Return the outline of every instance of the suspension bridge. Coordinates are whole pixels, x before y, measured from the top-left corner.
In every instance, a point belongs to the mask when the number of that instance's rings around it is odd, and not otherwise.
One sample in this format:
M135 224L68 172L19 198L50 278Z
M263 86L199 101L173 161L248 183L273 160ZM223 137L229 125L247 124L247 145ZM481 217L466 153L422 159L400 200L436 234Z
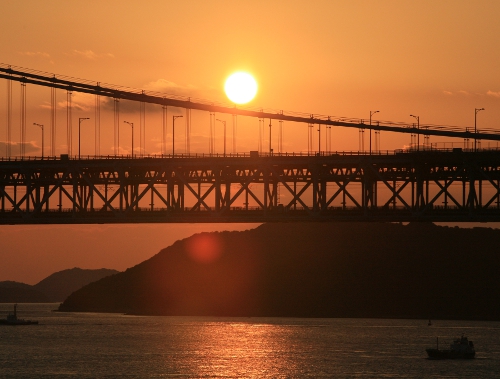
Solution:
M6 155L0 159L0 224L25 224L158 223L330 221L474 221L488 222L500 221L500 150L478 148L478 141L499 141L500 133L495 130L463 128L446 126L396 123L328 116L242 107L71 78L0 64L0 77L7 84L6 131ZM378 149L351 153L322 150L320 140L317 151L286 153L280 148L273 152L271 128L273 122L296 123L382 132L411 134L417 142L409 149L382 152ZM241 153L234 152L215 153L213 143L213 125L217 114L230 114L236 124L236 117L258 118L259 126L269 119L269 149L265 150L260 142L258 150ZM191 109L210 113L210 142L207 153L190 153L188 136L183 154L166 151L166 112L169 107L185 109L188 130ZM49 87L51 91L50 153L35 157L28 156L24 150L26 135L26 89L28 85ZM95 96L96 135L94 156L73 154L71 96L75 91ZM121 99L140 103L139 147L137 154L119 155L119 103ZM163 114L162 152L155 155L145 154L145 104L155 104L161 107ZM114 106L114 155L100 155L99 127L101 97L112 98ZM67 99L67 152L56 156L55 134L56 91L65 91ZM12 82L20 82L20 151L16 156L12 152ZM472 147L440 149L419 142L420 137L441 136L474 142Z

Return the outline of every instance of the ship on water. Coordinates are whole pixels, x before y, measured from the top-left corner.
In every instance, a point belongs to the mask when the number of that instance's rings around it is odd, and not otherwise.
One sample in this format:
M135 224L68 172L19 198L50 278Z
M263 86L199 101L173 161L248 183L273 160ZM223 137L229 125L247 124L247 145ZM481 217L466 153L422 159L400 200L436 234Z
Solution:
M462 335L462 337L456 340L451 344L449 349L439 349L439 342L438 337L436 341L437 345L435 349L432 348L426 349L426 351L430 359L471 359L475 357L475 350L473 342L468 340L468 338Z
M38 324L38 321L21 319L17 317L17 304L14 304L14 312L8 314L6 319L0 319L0 325L15 325L13 326L20 325L34 325Z

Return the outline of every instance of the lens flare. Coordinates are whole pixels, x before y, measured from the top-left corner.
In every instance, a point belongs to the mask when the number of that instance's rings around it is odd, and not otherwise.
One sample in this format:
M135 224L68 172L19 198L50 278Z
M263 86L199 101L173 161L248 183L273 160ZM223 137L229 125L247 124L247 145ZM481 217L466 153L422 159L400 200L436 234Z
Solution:
M213 235L206 233L196 235L192 236L189 241L187 246L187 252L191 259L198 263L209 263L215 261L220 257L221 253L221 249L220 242L216 235Z

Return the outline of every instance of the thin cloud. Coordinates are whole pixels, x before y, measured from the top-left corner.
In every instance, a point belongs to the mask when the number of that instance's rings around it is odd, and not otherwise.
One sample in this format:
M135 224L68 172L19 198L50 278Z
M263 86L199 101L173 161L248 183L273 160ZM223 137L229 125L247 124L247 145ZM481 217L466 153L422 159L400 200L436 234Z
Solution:
M144 87L145 90L150 91L159 92L172 95L190 97L188 96L193 96L193 93L197 92L197 88L191 85L189 86L182 86L173 82L169 81L165 79L158 79L158 80L147 83Z
M114 54L108 53L97 53L91 50L78 50L74 49L68 54L66 55L70 55L80 57L91 60L95 60L101 58L115 58Z
M18 52L18 54L24 56L24 57L39 58L50 60L49 61L50 64L54 64L54 62L50 54L45 52L35 51L37 52L29 51L25 51L23 52Z
M489 96L491 96L495 97L500 98L500 91L496 92L494 91L488 90L486 94Z
M36 52L24 51L26 52L19 52L17 53L23 56L34 57L41 57L49 59L51 58L50 54L43 52L38 51Z
M6 146L10 144L11 156L19 156L21 151L21 143L12 141L10 142L4 141L0 141L0 152L2 152L6 151ZM41 147L37 145L38 144L34 141L29 141L24 143L24 149L27 156L31 153L37 152L41 150Z
M481 97L485 96L485 93L471 92L464 90L455 91L443 90L442 93L447 96L474 96ZM490 90L486 92L486 95L496 97L500 97L500 92L495 92Z
M73 92L71 100L71 105L73 110L88 111L93 110L95 105L95 99L94 95L83 93ZM57 109L63 109L67 108L68 103L66 98L65 100L57 102ZM42 108L50 108L49 104L46 103L41 105Z

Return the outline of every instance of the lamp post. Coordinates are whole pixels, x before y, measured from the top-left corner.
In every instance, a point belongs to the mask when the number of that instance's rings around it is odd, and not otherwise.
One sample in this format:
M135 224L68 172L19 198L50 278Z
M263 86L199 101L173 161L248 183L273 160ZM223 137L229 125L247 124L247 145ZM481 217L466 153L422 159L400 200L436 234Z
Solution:
M80 151L81 153L80 146L81 148L80 141L80 134L81 136L80 132L81 122L84 120L89 120L89 118L79 118L79 130L78 147L78 157L80 160Z
M322 155L321 154L321 124L318 124L318 156Z
M42 154L42 161L44 158L44 126L43 124L33 123L33 125L38 126L41 128L42 134L42 142L41 146Z
M475 108L475 115L474 132L474 150L476 153L477 149L477 114L479 111L486 110L483 108Z
M369 145L369 153L371 156L372 152L372 130L371 126L372 122L372 117L374 114L379 112L378 110L376 111L370 111L370 115L369 120L370 130Z
M133 129L134 131L134 126L133 122L124 121L124 123L129 124L131 127L131 131L132 149L131 153L132 159L134 156L133 154L134 150L134 136Z
M273 152L272 145L272 123L270 118L269 131L269 153L271 156Z
M313 124L309 123L308 124L308 156L312 153L313 149Z
M419 116L411 115L410 116L415 118L417 121L417 131L418 129L417 134L417 151L419 151L419 134L420 136L419 129Z
M226 121L218 119L215 120L218 121L222 123L224 127L223 131L224 145L223 143L224 149L224 153L223 151L224 158L226 155Z
M172 151L172 156L174 156L175 152L175 121L177 118L181 118L183 117L182 115L176 116L174 114L173 119L173 134Z
M326 140L327 146L326 151L329 155L331 152L331 126L327 126L326 129L327 129L326 136L327 139Z

